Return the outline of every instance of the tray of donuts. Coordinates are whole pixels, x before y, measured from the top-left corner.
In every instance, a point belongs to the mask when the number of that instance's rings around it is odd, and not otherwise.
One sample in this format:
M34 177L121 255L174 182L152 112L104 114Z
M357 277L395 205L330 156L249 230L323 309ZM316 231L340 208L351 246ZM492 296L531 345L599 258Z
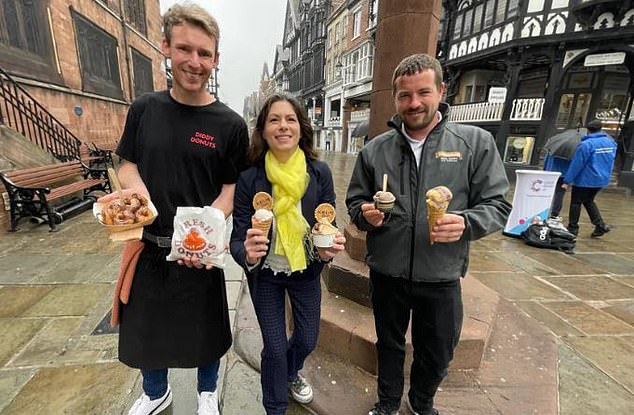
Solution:
M118 240L140 239L142 232L142 228L150 224L154 221L158 214L157 210L150 200L143 196L135 193L127 197L121 197L113 200L107 203L95 203L93 206L93 214L101 224L105 226L111 235L111 239Z

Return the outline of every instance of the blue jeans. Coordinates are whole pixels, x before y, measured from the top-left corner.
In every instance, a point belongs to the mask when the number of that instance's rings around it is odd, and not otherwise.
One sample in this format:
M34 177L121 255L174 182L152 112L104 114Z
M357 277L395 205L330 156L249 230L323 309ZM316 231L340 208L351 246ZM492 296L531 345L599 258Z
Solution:
M158 399L166 393L168 386L168 368L163 369L141 369L143 377L143 388L144 392L151 400ZM217 387L217 383L220 361L218 360L208 365L204 366L198 368L198 392L214 392Z

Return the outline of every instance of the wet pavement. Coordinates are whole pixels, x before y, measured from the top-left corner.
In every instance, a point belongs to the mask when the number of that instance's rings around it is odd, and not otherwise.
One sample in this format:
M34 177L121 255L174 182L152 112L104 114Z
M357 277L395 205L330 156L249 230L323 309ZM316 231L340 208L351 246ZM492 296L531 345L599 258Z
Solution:
M503 301L498 309L499 316L481 371L450 374L437 399L443 414L542 414L581 415L634 413L634 230L634 199L620 192L601 192L596 201L612 231L599 239L589 238L592 228L584 211L575 255L528 247L522 241L495 234L473 244L470 275L498 293ZM120 245L110 241L88 211L62 224L59 232L49 234L47 225L34 227L22 220L20 232L0 236L0 414L122 414L134 402L140 392L139 373L117 362L117 334L96 330L107 315L118 268ZM223 361L220 385L224 414L262 414L259 378L247 356L257 355L257 332L253 332L252 352L238 354L233 348ZM173 370L170 375L175 403L164 414L192 414L196 412L195 370ZM324 157L333 169L338 200L338 226L348 222L344 204L346 186L354 163L354 156L330 152ZM228 294L233 321L239 321L240 300L249 300L243 294L243 274L234 263L227 266ZM529 360L545 369L544 379L520 379L523 365ZM374 384L358 384L349 395L350 400L372 401ZM539 406L539 386L556 400ZM537 352L529 341L533 333L538 333L544 344ZM293 405L289 414L309 413L307 409ZM357 414L332 410L331 414ZM344 367L350 374L357 369ZM319 365L312 359L306 365Z

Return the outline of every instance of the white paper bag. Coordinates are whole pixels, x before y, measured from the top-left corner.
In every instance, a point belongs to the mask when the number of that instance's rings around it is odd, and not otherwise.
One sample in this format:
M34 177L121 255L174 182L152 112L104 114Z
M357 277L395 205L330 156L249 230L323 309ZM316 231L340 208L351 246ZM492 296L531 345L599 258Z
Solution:
M189 258L199 259L201 263L206 265L210 264L216 267L224 268L225 260L225 240L226 224L224 213L216 207L178 207L174 220L174 232L172 238L172 245L170 253L165 260L172 261Z

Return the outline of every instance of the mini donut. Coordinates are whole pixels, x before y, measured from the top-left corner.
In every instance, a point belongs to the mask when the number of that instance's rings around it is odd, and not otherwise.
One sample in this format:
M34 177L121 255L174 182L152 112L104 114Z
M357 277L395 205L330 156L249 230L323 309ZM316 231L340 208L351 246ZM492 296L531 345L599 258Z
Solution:
M153 214L152 213L150 209L146 206L141 206L135 213L135 219L137 223L139 222L143 222L151 218Z

